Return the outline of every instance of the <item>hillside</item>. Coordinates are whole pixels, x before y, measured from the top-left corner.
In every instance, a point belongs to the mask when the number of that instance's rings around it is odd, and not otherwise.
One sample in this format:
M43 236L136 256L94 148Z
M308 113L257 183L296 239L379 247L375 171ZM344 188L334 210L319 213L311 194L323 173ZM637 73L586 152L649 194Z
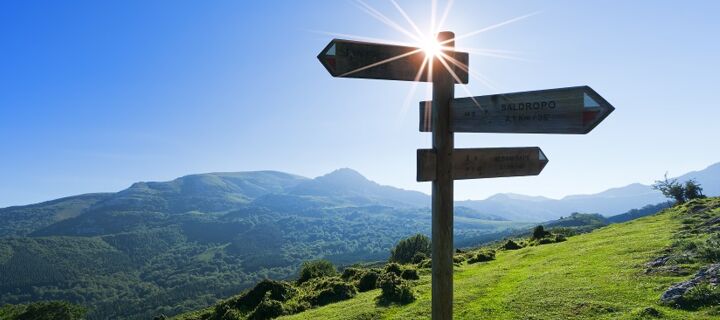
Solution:
M385 260L392 245L400 239L409 235L430 230L430 210L416 203L427 196L421 193L380 185L349 169L342 169L314 179L271 171L190 175L166 182L139 182L117 193L91 194L65 198L33 205L0 209L0 280L0 304L20 304L43 300L63 300L88 307L88 319L146 319L160 313L172 314L204 307L249 287L262 278L283 279L294 276L302 261L324 257L339 265L365 261ZM456 238L462 240L494 235L525 224L507 221L469 209L462 209L456 224Z
M564 242L528 247L517 250L497 251L495 260L473 264L465 262L458 265L455 274L455 319L461 319L678 319L710 319L720 317L720 308L695 305L691 307L673 306L660 303L660 296L672 285L690 278L701 267L720 260L715 242L720 231L720 198L693 201L693 202L666 210L661 213L629 222L611 225L586 234L573 237ZM426 319L430 313L430 278L428 269L421 269L421 278L413 283L417 300L404 305L378 303L379 289L363 292L350 299L281 318L289 319ZM176 319L209 319L214 308L206 311L183 315ZM715 293L706 292L707 297L720 301L720 290Z

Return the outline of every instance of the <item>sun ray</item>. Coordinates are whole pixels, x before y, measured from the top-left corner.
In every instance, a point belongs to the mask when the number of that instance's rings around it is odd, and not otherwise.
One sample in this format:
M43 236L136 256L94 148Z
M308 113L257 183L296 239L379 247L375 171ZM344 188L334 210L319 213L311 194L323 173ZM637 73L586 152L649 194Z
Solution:
M357 72L361 71L381 65L390 62L409 56L418 53L422 51L422 50L423 49L420 48L413 50L384 60L364 66L337 76L340 77L344 77Z
M430 28L430 35L434 35L436 32L436 24L435 26L436 18L437 4L437 0L432 0L431 3L431 9Z
M395 0L391 0L391 2L400 13L411 26L420 38L424 37L423 33L410 17L407 14L402 8Z
M442 16L437 25L438 30L439 29L442 29L451 9L453 5L454 0L449 0L446 6Z
M358 7L379 21L384 23L397 31L406 35L416 41L421 41L421 39L398 24L368 4L361 0L355 0L359 5Z
M331 32L316 30L307 30L310 32L321 34L329 35L335 37L347 38L357 40L371 42L378 42L388 44L406 46L413 47L417 47L417 43L405 42L394 40L382 38L378 38L349 34Z
M441 62L441 63L446 69L454 79L457 83L462 83L461 79L459 78L454 70L454 68L450 66L446 60L446 57L454 59L454 58L450 56L443 52L441 52L441 54L437 56L437 60ZM468 95L472 100L477 107L482 109L482 106L480 105L466 86L461 86ZM465 66L466 71L467 70L467 66Z
M519 61L528 62L532 62L532 61L521 57L505 54L494 53L492 52L477 51L473 49L463 49L459 51L464 51L469 53L472 54L502 59Z
M471 71L468 66L460 61L444 53L444 58L453 64L465 71L473 78L481 82L482 84L491 89L497 91L498 89L490 80L478 73Z
M417 90L418 85L420 84L419 79L422 77L426 67L430 59L425 58L417 73L413 82L410 90L406 96L404 100L403 105L401 112L401 117L406 114L408 109L410 105L411 100Z
M538 14L541 12L537 11L539 12L535 12L514 18L493 25L474 31L464 34L455 38L455 40L463 39L469 37L485 32L491 30L498 28L502 26L516 22L530 17Z

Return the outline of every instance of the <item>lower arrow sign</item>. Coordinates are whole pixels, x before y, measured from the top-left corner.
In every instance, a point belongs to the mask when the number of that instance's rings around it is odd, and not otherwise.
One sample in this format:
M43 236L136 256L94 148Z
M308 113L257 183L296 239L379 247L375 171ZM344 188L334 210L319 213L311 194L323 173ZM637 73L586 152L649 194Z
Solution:
M486 148L464 149L454 149L452 159L453 163L452 174L454 180L535 175L540 173L548 162L547 158L539 147L522 147L520 148ZM434 149L417 149L417 182L436 180L436 157Z

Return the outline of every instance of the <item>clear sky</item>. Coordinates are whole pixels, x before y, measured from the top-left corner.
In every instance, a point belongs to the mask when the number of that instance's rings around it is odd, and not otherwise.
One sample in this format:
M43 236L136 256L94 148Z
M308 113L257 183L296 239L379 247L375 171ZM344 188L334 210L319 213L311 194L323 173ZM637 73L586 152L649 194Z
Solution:
M415 183L415 149L430 146L430 134L418 132L417 101L429 98L426 84L419 84L414 95L408 97L412 84L407 82L332 78L315 57L335 33L407 42L411 39L363 12L354 1L11 1L0 1L0 207L32 203L80 193L121 190L136 181L169 180L186 174L221 171L280 170L313 178L341 167L351 167L379 183L429 192L430 183ZM616 111L588 135L456 134L456 147L540 146L551 161L540 176L456 182L456 200L481 199L502 191L559 198L567 194L590 193L635 182L650 183L668 170L672 176L699 169L720 161L720 98L720 40L720 1L482 1L456 0L443 29L463 34L531 13L538 14L459 41L457 46L511 51L505 54L521 60L471 55L471 68L492 81L494 89L473 78L468 86L455 88L457 97L581 85L590 85L616 107ZM431 1L397 0L422 30L430 29ZM409 30L410 26L389 1L367 1L372 6ZM440 16L447 2L439 0L437 12Z

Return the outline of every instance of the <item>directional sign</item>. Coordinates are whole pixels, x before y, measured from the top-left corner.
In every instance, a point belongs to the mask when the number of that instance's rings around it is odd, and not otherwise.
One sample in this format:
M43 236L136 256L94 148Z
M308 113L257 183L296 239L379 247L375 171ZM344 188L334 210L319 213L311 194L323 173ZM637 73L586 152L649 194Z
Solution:
M548 133L571 134L585 134L589 132L609 115L614 110L613 106L588 86L491 95L454 99L451 104L450 129L454 132L518 133ZM432 131L431 101L420 102L420 131L425 132Z
M429 82L429 68L425 52L421 48L393 45L334 39L318 54L318 59L333 77L397 80ZM468 72L469 54L464 52L454 52L454 60L446 59L445 64L452 67L456 78L454 82L468 84Z
M540 173L549 161L539 147L522 147L520 148L486 148L464 149L453 149L452 175L454 180L535 175ZM417 182L436 180L436 156L433 149L418 149L417 154Z

